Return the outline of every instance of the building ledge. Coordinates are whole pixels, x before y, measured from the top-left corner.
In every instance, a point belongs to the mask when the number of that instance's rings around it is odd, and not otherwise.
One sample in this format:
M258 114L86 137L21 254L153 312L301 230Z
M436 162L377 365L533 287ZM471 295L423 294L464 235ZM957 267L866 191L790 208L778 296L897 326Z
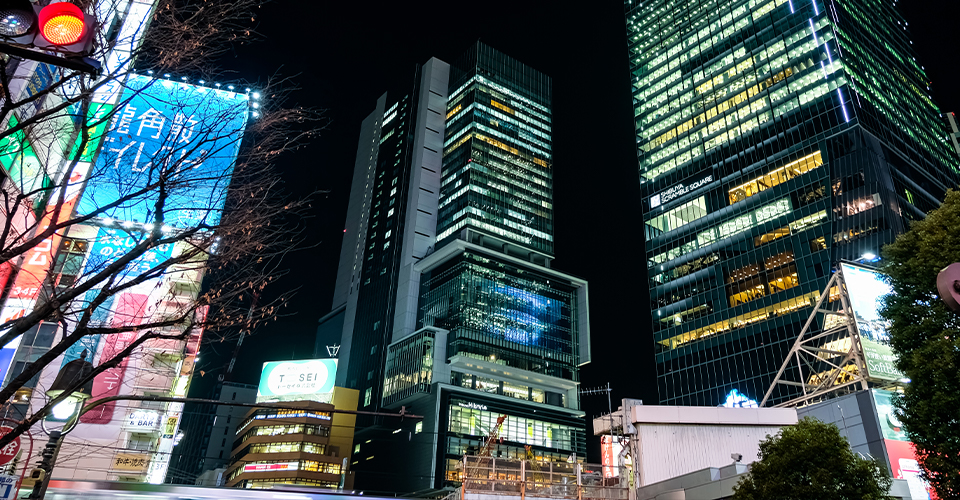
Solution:
M507 366L484 360L458 355L454 355L448 359L449 369L477 375L488 375L499 379L513 381L528 385L532 384L540 388L567 391L575 389L579 386L579 382Z

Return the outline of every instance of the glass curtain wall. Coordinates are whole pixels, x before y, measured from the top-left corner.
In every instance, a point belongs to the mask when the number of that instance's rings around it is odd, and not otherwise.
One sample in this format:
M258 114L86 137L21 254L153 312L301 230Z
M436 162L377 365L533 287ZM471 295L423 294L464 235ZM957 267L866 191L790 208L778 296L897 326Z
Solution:
M423 279L418 326L433 326L448 329L448 356L460 355L576 381L579 362L576 314L576 290L532 271L475 253L466 253L434 270Z
M467 226L547 254L553 254L553 206L551 79L479 42L466 56L451 66L451 81L448 102L437 238L440 242Z
M641 186L644 198L646 251L661 404L718 405L732 388L756 400L762 397L838 260L874 253L906 228L904 218L918 218L937 205L947 188L957 185L957 159L946 149L945 132L925 85L926 77L910 49L904 22L892 5L873 0L839 2L816 0L628 0L625 5Z

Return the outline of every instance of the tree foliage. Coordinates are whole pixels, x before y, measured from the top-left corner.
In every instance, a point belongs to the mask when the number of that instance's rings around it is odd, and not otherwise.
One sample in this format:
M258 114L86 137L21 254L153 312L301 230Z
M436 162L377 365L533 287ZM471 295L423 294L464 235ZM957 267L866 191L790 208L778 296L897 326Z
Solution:
M960 260L960 191L949 190L942 206L928 214L925 219L913 223L908 231L883 249L884 264L881 269L888 275L894 293L888 297L880 314L891 322L890 336L892 349L897 357L897 368L910 380L901 396L895 401L898 416L914 445L925 476L940 498L960 498L960 334L960 315L949 310L939 298L936 283L937 275L945 267Z
M760 444L759 461L751 463L750 471L735 487L734 500L886 500L892 480L885 464L863 458L853 452L845 438L841 436L837 427L808 417L801 420L796 426L784 427L774 436L770 436Z

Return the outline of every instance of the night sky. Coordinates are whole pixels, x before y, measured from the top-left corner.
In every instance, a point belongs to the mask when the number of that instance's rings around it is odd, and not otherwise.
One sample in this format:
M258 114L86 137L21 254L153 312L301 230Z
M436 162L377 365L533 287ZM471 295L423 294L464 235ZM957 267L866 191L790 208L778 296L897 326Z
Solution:
M435 56L449 63L478 39L553 78L554 98L555 259L553 268L588 280L593 361L581 371L582 388L593 388L611 382L615 409L620 398L629 397L656 403L656 395L639 194L622 3L614 1L567 4L540 1L434 2L298 2L278 0L264 6L258 20L261 42L239 47L222 65L239 79L256 83L272 75L289 76L298 88L286 104L325 109L331 122L318 141L285 157L280 165L291 195L299 197L320 189L326 193L315 196L304 249L284 262L290 273L280 280L279 289L300 289L284 316L246 340L237 365L236 382L257 383L262 361L311 357L317 320L330 309L360 124L384 91L405 86L411 90L414 65ZM958 0L901 0L919 58L932 82L933 95L944 111L960 109L958 74ZM606 410L606 397L582 396L588 420ZM214 374L224 358L206 354L199 368ZM598 461L598 444L591 439L591 461ZM210 376L194 383L200 388L213 380ZM220 354L230 352L223 345L215 347Z

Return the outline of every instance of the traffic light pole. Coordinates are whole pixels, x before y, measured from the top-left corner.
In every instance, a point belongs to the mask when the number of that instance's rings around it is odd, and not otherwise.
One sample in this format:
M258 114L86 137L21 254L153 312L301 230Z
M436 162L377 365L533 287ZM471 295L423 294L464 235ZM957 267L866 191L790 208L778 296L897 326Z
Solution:
M237 407L297 410L303 410L303 408L279 403L243 403L194 398L188 398L157 396L139 396L127 395L101 398L84 405L82 409L73 418L78 421L80 416L96 407L111 401L140 401L186 403L203 403ZM49 433L50 438L43 450L40 461L34 472L42 470L43 474L38 478L31 494L25 499L30 500L43 500L62 442L63 432L56 430ZM347 414L407 418L418 420L424 417L408 413L406 407L402 407L400 413L372 412L334 409L326 410L332 413L342 413ZM68 431L73 429L69 426Z
M0 53L4 53L9 55L41 62L98 76L102 69L99 63L93 59L89 58L67 58L61 57L38 50L34 50L18 46L0 42Z
M34 474L38 471L42 471L42 475L38 478L29 497L25 497L29 500L36 500L43 499L52 474L53 467L58 456L62 441L62 435L61 431L55 430L50 432L49 439L42 452L41 459Z

